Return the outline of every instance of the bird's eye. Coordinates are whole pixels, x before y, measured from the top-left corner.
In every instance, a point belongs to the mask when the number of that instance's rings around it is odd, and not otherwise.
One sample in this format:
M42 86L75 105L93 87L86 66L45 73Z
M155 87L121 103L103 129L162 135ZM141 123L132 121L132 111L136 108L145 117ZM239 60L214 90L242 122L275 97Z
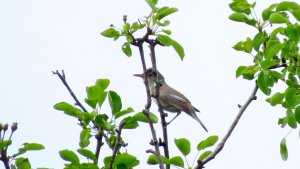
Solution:
M154 75L151 73L148 74L149 78L150 77Z

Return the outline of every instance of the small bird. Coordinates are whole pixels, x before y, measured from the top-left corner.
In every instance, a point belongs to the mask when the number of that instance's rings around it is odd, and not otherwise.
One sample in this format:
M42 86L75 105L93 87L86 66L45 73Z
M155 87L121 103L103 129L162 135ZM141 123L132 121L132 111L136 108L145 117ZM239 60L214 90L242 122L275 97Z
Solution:
M156 94L156 86L155 79L156 77L159 87L159 102L163 109L170 112L176 112L177 114L168 124L172 122L181 112L182 111L184 112L199 122L206 132L208 132L207 128L204 125L197 116L195 112L199 112L199 110L193 106L192 106L190 101L182 94L168 85L165 81L164 77L163 76L160 72L156 71L156 72L151 68L150 68L146 70L145 75L144 73L140 74L135 74L133 75L139 77L143 78L147 77L150 91L151 95L156 103L157 105Z

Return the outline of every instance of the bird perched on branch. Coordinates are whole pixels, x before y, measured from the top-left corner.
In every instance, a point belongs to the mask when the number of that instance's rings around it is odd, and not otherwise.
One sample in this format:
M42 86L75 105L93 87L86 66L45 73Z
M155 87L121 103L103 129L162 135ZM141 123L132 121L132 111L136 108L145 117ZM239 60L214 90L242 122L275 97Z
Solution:
M140 77L144 79L146 76L147 78L151 95L156 103L157 105L157 101L156 99L158 98L160 104L164 110L171 112L175 112L178 114L167 124L170 124L181 112L182 111L184 112L193 118L200 123L200 125L205 129L203 130L208 131L207 129L197 116L195 112L199 112L199 110L193 106L192 106L190 101L182 94L176 90L171 87L167 85L163 76L160 72L156 71L156 73L152 68L148 68L145 73L139 74L135 74L134 76ZM157 97L155 78L157 81L158 86L159 84L159 93Z

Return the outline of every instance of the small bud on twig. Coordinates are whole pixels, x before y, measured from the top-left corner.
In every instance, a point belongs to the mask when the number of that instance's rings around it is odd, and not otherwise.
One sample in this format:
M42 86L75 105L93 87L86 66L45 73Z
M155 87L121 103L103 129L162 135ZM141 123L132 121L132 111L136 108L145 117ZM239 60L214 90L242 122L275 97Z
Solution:
M3 127L4 133L8 128L8 124L4 124Z
M18 127L18 122L17 124L16 122L12 124L11 127L12 132L16 131Z

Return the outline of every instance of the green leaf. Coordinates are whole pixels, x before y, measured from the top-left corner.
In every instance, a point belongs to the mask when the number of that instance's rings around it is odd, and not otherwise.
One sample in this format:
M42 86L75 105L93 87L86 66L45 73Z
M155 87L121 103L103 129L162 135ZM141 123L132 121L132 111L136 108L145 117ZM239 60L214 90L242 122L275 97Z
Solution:
M260 63L262 68L264 69L262 70L268 70L269 68L278 64L277 62L269 60L265 60Z
M139 164L139 160L135 157L127 153L121 153L123 154L119 154L115 157L115 161L113 167L114 165L115 167L112 168L120 168L118 167L117 166L122 165L124 165L124 167L127 166L125 167L129 169L134 167L138 165Z
M125 118L122 120L126 122L126 123L123 128L126 129L134 129L138 127L139 125L136 119L130 116Z
M184 156L187 156L190 152L191 148L190 150L190 144L189 140L188 140L184 138L179 138L181 139L174 139L174 141L177 147Z
M266 50L265 51L265 56L267 60L269 60L273 59L274 56L282 49L283 45L279 43L277 43L270 46L267 46Z
M163 7L158 10L156 15L155 18L156 19L159 21L160 20L167 16L172 14L178 11L178 9L176 8Z
M157 40L161 43L166 46L171 46L173 43L173 41L169 36L165 35L158 35L157 38Z
M157 22L157 25L164 27L164 26L168 26L170 23L170 21L169 20L165 20L162 22Z
M244 71L247 67L245 66L239 66L236 71L236 78L237 78L242 75Z
M122 46L122 50L124 54L125 54L129 57L132 56L132 51L131 50L130 43L129 42L125 42Z
M41 144L37 143L24 143L23 145L24 147L22 148L26 151L37 150L42 150L46 148Z
M184 50L184 49L177 41L173 40L172 46L175 50L179 56L182 61L185 55Z
M80 134L80 140L79 144L81 148L83 148L87 147L90 143L90 138L92 137L91 132L91 128L85 128L87 129L83 129Z
M299 101L299 96L296 96L298 90L296 88L290 87L289 88L288 87L284 93L285 100L288 105L286 106L291 107L292 107L298 103Z
M295 115L292 110L288 109L287 112L287 116L288 124L291 128L296 129L297 127L297 122L295 116Z
M279 126L280 124L283 129L286 125L287 123L287 117L282 117L284 118L279 118L278 122Z
M159 163L159 161L156 155L153 154L149 156L147 160L147 163L151 165L154 165Z
M212 152L213 151L206 151L202 153L199 158L201 160L203 160L209 156Z
M171 35L172 32L170 31L172 30L168 30L162 29L162 31L168 35Z
M110 83L110 80L108 79L97 79L95 85L99 87L101 91L102 89L102 91L106 90Z
M255 26L256 22L257 21L253 19L249 19L248 16L242 13L234 13L230 15L229 18L231 20L238 22L243 22L249 25L254 26Z
M289 19L284 14L277 12L273 13L272 13L269 18L269 22L274 24L275 23L288 23L289 21Z
M60 157L66 161L68 161L74 163L79 164L79 159L77 155L72 151L70 150L65 150L67 149L59 151Z
M268 82L267 74L266 76L265 71L264 73L263 71L259 73L257 81L258 86L261 91L267 95L270 95L271 91L270 86L269 88L268 84L267 80Z
M295 113L295 117L296 121L300 124L300 106L298 106L297 108L296 106Z
M171 164L175 165L176 166L182 167L183 168L184 167L184 163L183 159L179 156L174 156L176 157L173 157L169 160Z
M152 10L156 9L156 7L158 0L146 0L146 1L148 4L152 9Z
M216 135L212 135L214 136L210 136L204 140L200 142L197 146L197 148L199 151L212 146L218 141L218 136Z
M105 30L100 34L102 35L109 38L114 38L112 39L117 40L119 38L120 34L121 33L114 28L109 28Z
M300 9L296 10L291 11L292 15L298 20L296 21L300 21Z
M285 162L288 158L288 151L286 143L286 139L284 137L281 141L280 146L280 151L281 157Z
M7 147L8 146L12 144L12 140L7 140L1 141L0 139L0 151Z
M284 96L282 93L278 92L274 94L272 94L274 95L266 100L268 102L273 106L278 105L276 104L281 104L283 100Z
M114 91L109 91L109 101L112 111L113 114L115 114L115 113L120 111L122 107L122 102L120 96Z
M259 32L258 35L257 33L253 39L253 46L256 51L259 51L259 49L261 45L262 44L267 41L268 36L266 32Z
M91 106L91 107L95 109L98 103L100 107L101 106L105 100L107 96L107 92L105 90L108 86L110 82L109 83L109 79L98 79L95 84L96 85L91 86L86 88L87 95L87 99L85 99L85 102Z
M115 113L115 119L116 119L127 114L134 112L133 108L130 107L126 109Z
M262 17L264 21L268 20L271 14L275 12L273 11L277 6L279 4L272 4L271 6L263 10L262 15Z
M112 156L108 156L104 158L103 161L105 165L105 166L109 166L111 161Z
M17 158L15 163L18 169L31 169L31 165L29 160L27 159L29 158L25 158L22 157L18 158Z
M95 121L96 125L109 131L111 131L115 128L106 120L108 120L108 116L105 114L99 114L95 117Z
M159 164L159 161L156 155L155 154L151 154L148 158L147 163L150 165L154 165ZM170 164L169 160L164 156L161 156L162 160L164 164Z
M233 48L238 51L243 51L249 53L251 53L253 45L252 47L252 40L249 38L247 38L246 41L242 42L244 41L241 41L234 45Z
M247 14L248 16L251 12L250 8L254 5L249 4L248 2L244 0L238 1L234 0L236 1L233 1L233 2L229 4L229 6L231 9L232 10L236 12L243 13Z
M134 119L138 121L147 123L149 122L147 117L144 113L140 112L136 114L133 116ZM157 123L158 121L158 119L156 115L150 112L149 115L152 122L153 123Z
M123 32L124 34L128 34L129 33L130 25L129 23L125 23L123 27Z
M300 9L300 5L295 2L287 1L284 1L280 2L277 6L276 11L285 11L296 10Z
M64 111L64 113L70 116L71 116L75 117L80 118L82 113L83 113L80 109L76 108L72 105L68 103L64 102L61 102L56 104L55 103L54 108L57 110Z
M79 153L89 159L93 160L94 163L97 163L98 159L97 161L97 158L93 152L87 149L86 149L81 148L77 150L78 152Z

